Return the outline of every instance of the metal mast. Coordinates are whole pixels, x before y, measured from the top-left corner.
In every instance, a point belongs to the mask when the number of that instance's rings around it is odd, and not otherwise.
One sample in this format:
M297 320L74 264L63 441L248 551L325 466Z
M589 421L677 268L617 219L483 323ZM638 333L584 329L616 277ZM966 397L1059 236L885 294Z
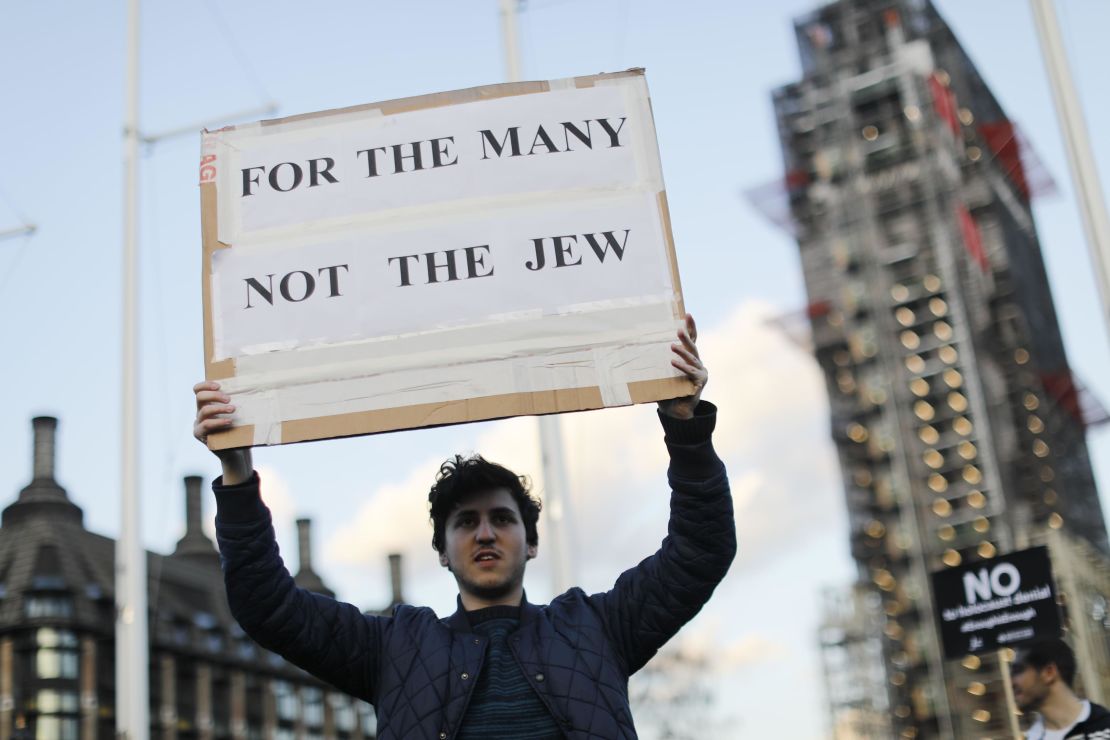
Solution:
M21 226L3 230L0 230L0 240L22 236L29 236L33 234L37 227L32 224L27 224Z
M556 594L564 592L575 584L568 543L568 531L570 518L570 506L566 494L568 488L562 440L560 419L555 414L538 417L544 485L544 504L549 542L548 548L553 562L553 587ZM517 31L517 0L500 0L500 10L507 79L511 82L520 81L520 58Z
M139 0L128 0L128 58L126 78L124 137L124 193L122 314L121 456L121 528L116 550L116 720L118 737L124 740L145 740L149 735L149 677L146 572L146 559L140 536L140 504L137 487L138 468L137 401L139 391L137 353L138 334L137 319L137 191L139 132Z
M1039 40L1059 121L1064 137L1071 175L1102 299L1104 328L1110 333L1110 224L1093 154L1081 107L1068 64L1056 13L1051 0L1030 0Z

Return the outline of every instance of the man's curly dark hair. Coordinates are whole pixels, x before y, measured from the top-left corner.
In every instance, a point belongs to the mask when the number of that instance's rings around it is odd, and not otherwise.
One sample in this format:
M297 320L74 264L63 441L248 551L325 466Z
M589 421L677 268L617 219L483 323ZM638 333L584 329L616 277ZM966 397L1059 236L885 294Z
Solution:
M1041 637L1033 640L1017 648L1013 664L1010 669L1016 672L1022 672L1027 665L1039 671L1050 664L1055 664L1059 675L1069 687L1073 687L1077 667L1074 652L1068 644L1058 637Z
M519 476L503 466L486 460L480 454L467 457L456 455L441 465L434 484L430 489L428 498L433 531L432 545L441 555L446 549L445 532L446 520L462 499L472 493L503 488L509 491L517 505L525 528L527 545L534 546L538 544L537 524L542 505L531 493L530 481L524 476Z

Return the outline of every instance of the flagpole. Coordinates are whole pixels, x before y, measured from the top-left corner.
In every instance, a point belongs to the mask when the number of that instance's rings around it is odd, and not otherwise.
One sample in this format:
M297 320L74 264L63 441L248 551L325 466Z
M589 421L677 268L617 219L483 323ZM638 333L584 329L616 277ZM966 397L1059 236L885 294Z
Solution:
M1019 715L1013 688L1008 649L997 650L997 659L999 663L1001 680L1003 685L1008 723L1008 728L1014 740L1021 740L1022 736L1018 719Z
M556 594L562 593L575 585L575 576L571 562L568 538L571 525L571 509L567 495L568 487L560 418L554 414L539 416L538 421L544 486L543 499L547 527L546 550L550 555L553 563L553 587ZM517 0L500 0L500 10L507 79L511 82L520 81L520 56L517 31Z
M1090 141L1078 96L1070 71L1054 6L1051 0L1030 0L1042 52L1049 77L1049 83L1066 148L1070 171L1102 300L1104 329L1110 334L1110 223Z
M138 207L139 89L140 15L139 0L128 0L126 107L124 126L124 194L122 315L121 430L121 529L116 549L116 636L115 655L117 736L123 740L146 740L149 736L149 679L146 559L140 536L140 502L138 492L138 381L137 270Z

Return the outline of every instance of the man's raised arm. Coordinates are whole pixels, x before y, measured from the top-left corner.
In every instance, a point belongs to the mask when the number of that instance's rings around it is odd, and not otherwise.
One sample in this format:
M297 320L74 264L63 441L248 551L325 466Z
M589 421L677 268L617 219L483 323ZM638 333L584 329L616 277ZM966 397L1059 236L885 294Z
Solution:
M688 314L685 327L679 331L672 364L693 382L695 390L690 396L659 402L659 414L670 459L668 478L672 492L667 536L656 553L621 575L610 591L590 597L602 613L609 638L631 674L643 666L659 648L702 608L728 569L737 551L733 507L725 467L714 450L711 438L716 419L716 407L700 398L709 376L696 347L696 325Z
M213 451L223 466L223 477L212 483L217 502L216 531L227 595L232 614L247 634L259 644L353 696L372 702L376 688L377 664L388 619L364 615L357 607L297 587L280 556L269 511L261 499L259 477L253 470L250 448ZM209 381L194 385L197 409L193 432L197 439L206 444L208 434L229 427L232 421L224 415L235 410L217 383Z

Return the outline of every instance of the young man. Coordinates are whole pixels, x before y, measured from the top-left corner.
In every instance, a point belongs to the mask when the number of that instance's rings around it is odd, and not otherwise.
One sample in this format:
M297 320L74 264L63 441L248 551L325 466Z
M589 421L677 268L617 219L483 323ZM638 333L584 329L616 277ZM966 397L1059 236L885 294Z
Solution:
M694 382L695 394L658 404L670 459L671 511L668 534L657 552L620 576L611 590L589 596L575 587L542 607L524 599L523 578L527 561L536 555L539 506L515 474L480 458L454 458L443 465L430 494L434 531L432 543L459 586L458 611L442 620L427 607L398 606L391 617L367 617L355 607L298 589L280 561L268 511L259 497L259 481L248 450L219 451L224 476L212 483L217 499L217 533L229 602L238 622L254 640L333 685L376 706L380 740L466 738L609 739L637 737L628 703L627 680L701 608L728 569L736 550L732 503L725 471L710 442L717 409L699 398L709 376L698 355L694 321L688 316L673 348L672 364ZM224 415L234 410L216 383L206 382L194 387L198 410L193 434L200 440L231 423Z
M1011 677L1016 703L1023 713L1036 712L1037 716L1027 735L1029 740L1110 739L1110 711L1099 705L1077 697L1072 689L1076 668L1075 657L1070 647L1059 638L1037 640L1018 649L1011 667Z

